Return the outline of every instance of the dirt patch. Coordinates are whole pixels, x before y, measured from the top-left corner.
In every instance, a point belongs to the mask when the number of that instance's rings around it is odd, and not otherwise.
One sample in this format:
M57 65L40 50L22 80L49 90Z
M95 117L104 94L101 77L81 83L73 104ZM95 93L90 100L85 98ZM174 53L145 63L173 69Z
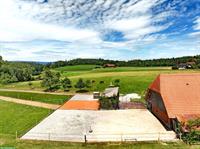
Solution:
M25 100L14 98L8 97L0 96L0 100L2 100L15 103L27 105L32 106L44 108L56 110L57 109L61 106L59 105L54 104L50 104L39 102L33 101Z

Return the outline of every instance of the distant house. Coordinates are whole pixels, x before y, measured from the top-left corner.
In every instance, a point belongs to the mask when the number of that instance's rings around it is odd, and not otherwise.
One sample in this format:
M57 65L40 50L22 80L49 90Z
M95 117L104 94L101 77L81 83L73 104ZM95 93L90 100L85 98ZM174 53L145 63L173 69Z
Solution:
M188 62L186 63L181 63L177 65L177 68L180 69L191 69L193 65L197 64L194 62Z
M196 118L200 118L200 74L162 74L157 77L149 87L148 91L146 95L147 106L150 111L167 127L170 129L174 129L176 131L178 128L178 124L182 124L186 124L189 120ZM182 125L182 129L185 131L183 127L185 127Z
M103 66L104 68L108 67L113 68L118 67L114 64L104 64Z

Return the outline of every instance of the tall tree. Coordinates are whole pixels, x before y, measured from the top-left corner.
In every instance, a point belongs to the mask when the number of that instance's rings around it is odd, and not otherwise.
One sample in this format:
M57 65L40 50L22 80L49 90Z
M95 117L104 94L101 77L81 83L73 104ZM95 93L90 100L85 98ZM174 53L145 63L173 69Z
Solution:
M66 92L68 90L72 87L71 83L71 80L69 78L65 77L61 82L61 84L63 88Z
M50 91L58 89L60 84L60 73L56 72L53 72L47 69L46 71L45 69L43 80L41 84L42 86L46 88L46 89Z
M86 85L82 78L80 78L75 85L75 88L79 88L77 89L81 90L86 87Z

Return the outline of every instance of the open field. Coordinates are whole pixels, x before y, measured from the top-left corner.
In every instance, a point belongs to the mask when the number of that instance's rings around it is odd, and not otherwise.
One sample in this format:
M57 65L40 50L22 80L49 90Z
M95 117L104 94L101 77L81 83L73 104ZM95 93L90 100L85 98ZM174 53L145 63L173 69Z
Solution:
M28 130L34 126L39 122L45 117L51 113L52 111L50 110L39 108L29 106L21 105L13 103L2 101L0 99L0 134L15 135L16 131L18 132L18 135L22 135L23 134Z
M92 87L88 89L90 92L95 91L102 91L107 87L111 84L110 83L116 79L120 79L120 93L133 93L133 92L137 93L142 96L144 96L146 90L150 84L156 77L158 75L162 73L196 73L200 72L200 70L171 70L170 67L124 67L110 68L106 68L92 69L96 66L92 65L80 65L76 66L68 66L55 69L55 71L59 71L60 72L62 77L67 77L72 80L72 84L74 87L74 85L79 78L83 78L85 80L93 80ZM28 86L28 82L22 82L18 83L15 83L7 85L0 85L0 88L15 89L30 90L30 87ZM45 89L40 86L40 81L33 81L33 88L35 88L31 90L38 90L40 91ZM75 93L76 90L73 86L68 93ZM60 92L64 92L61 90L57 91ZM99 83L102 82L103 80L103 83Z
M70 96L62 95L58 95L46 94L32 93L22 92L6 91L0 91L0 96L3 96L15 98L27 100L37 101L42 102L56 104L62 104L70 98Z
M76 65L72 66L68 66L56 68L55 70L60 71L89 71L95 69L96 65Z

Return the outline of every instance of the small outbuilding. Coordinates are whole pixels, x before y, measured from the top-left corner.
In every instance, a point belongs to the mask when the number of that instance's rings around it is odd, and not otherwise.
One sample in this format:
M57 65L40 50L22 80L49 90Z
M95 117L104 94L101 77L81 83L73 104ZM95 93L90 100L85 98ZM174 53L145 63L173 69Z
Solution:
M119 87L109 87L108 89L107 87L103 93L103 97L104 96L108 98L115 97L119 97Z
M109 64L104 64L103 67L106 68L106 67L113 68L118 67L114 64L111 64L107 63Z
M176 130L178 126L178 123L182 123L184 118L184 122L193 119L194 117L197 118L200 114L200 74L198 73L196 74L162 74L157 77L149 87L146 95L147 107L167 128Z

